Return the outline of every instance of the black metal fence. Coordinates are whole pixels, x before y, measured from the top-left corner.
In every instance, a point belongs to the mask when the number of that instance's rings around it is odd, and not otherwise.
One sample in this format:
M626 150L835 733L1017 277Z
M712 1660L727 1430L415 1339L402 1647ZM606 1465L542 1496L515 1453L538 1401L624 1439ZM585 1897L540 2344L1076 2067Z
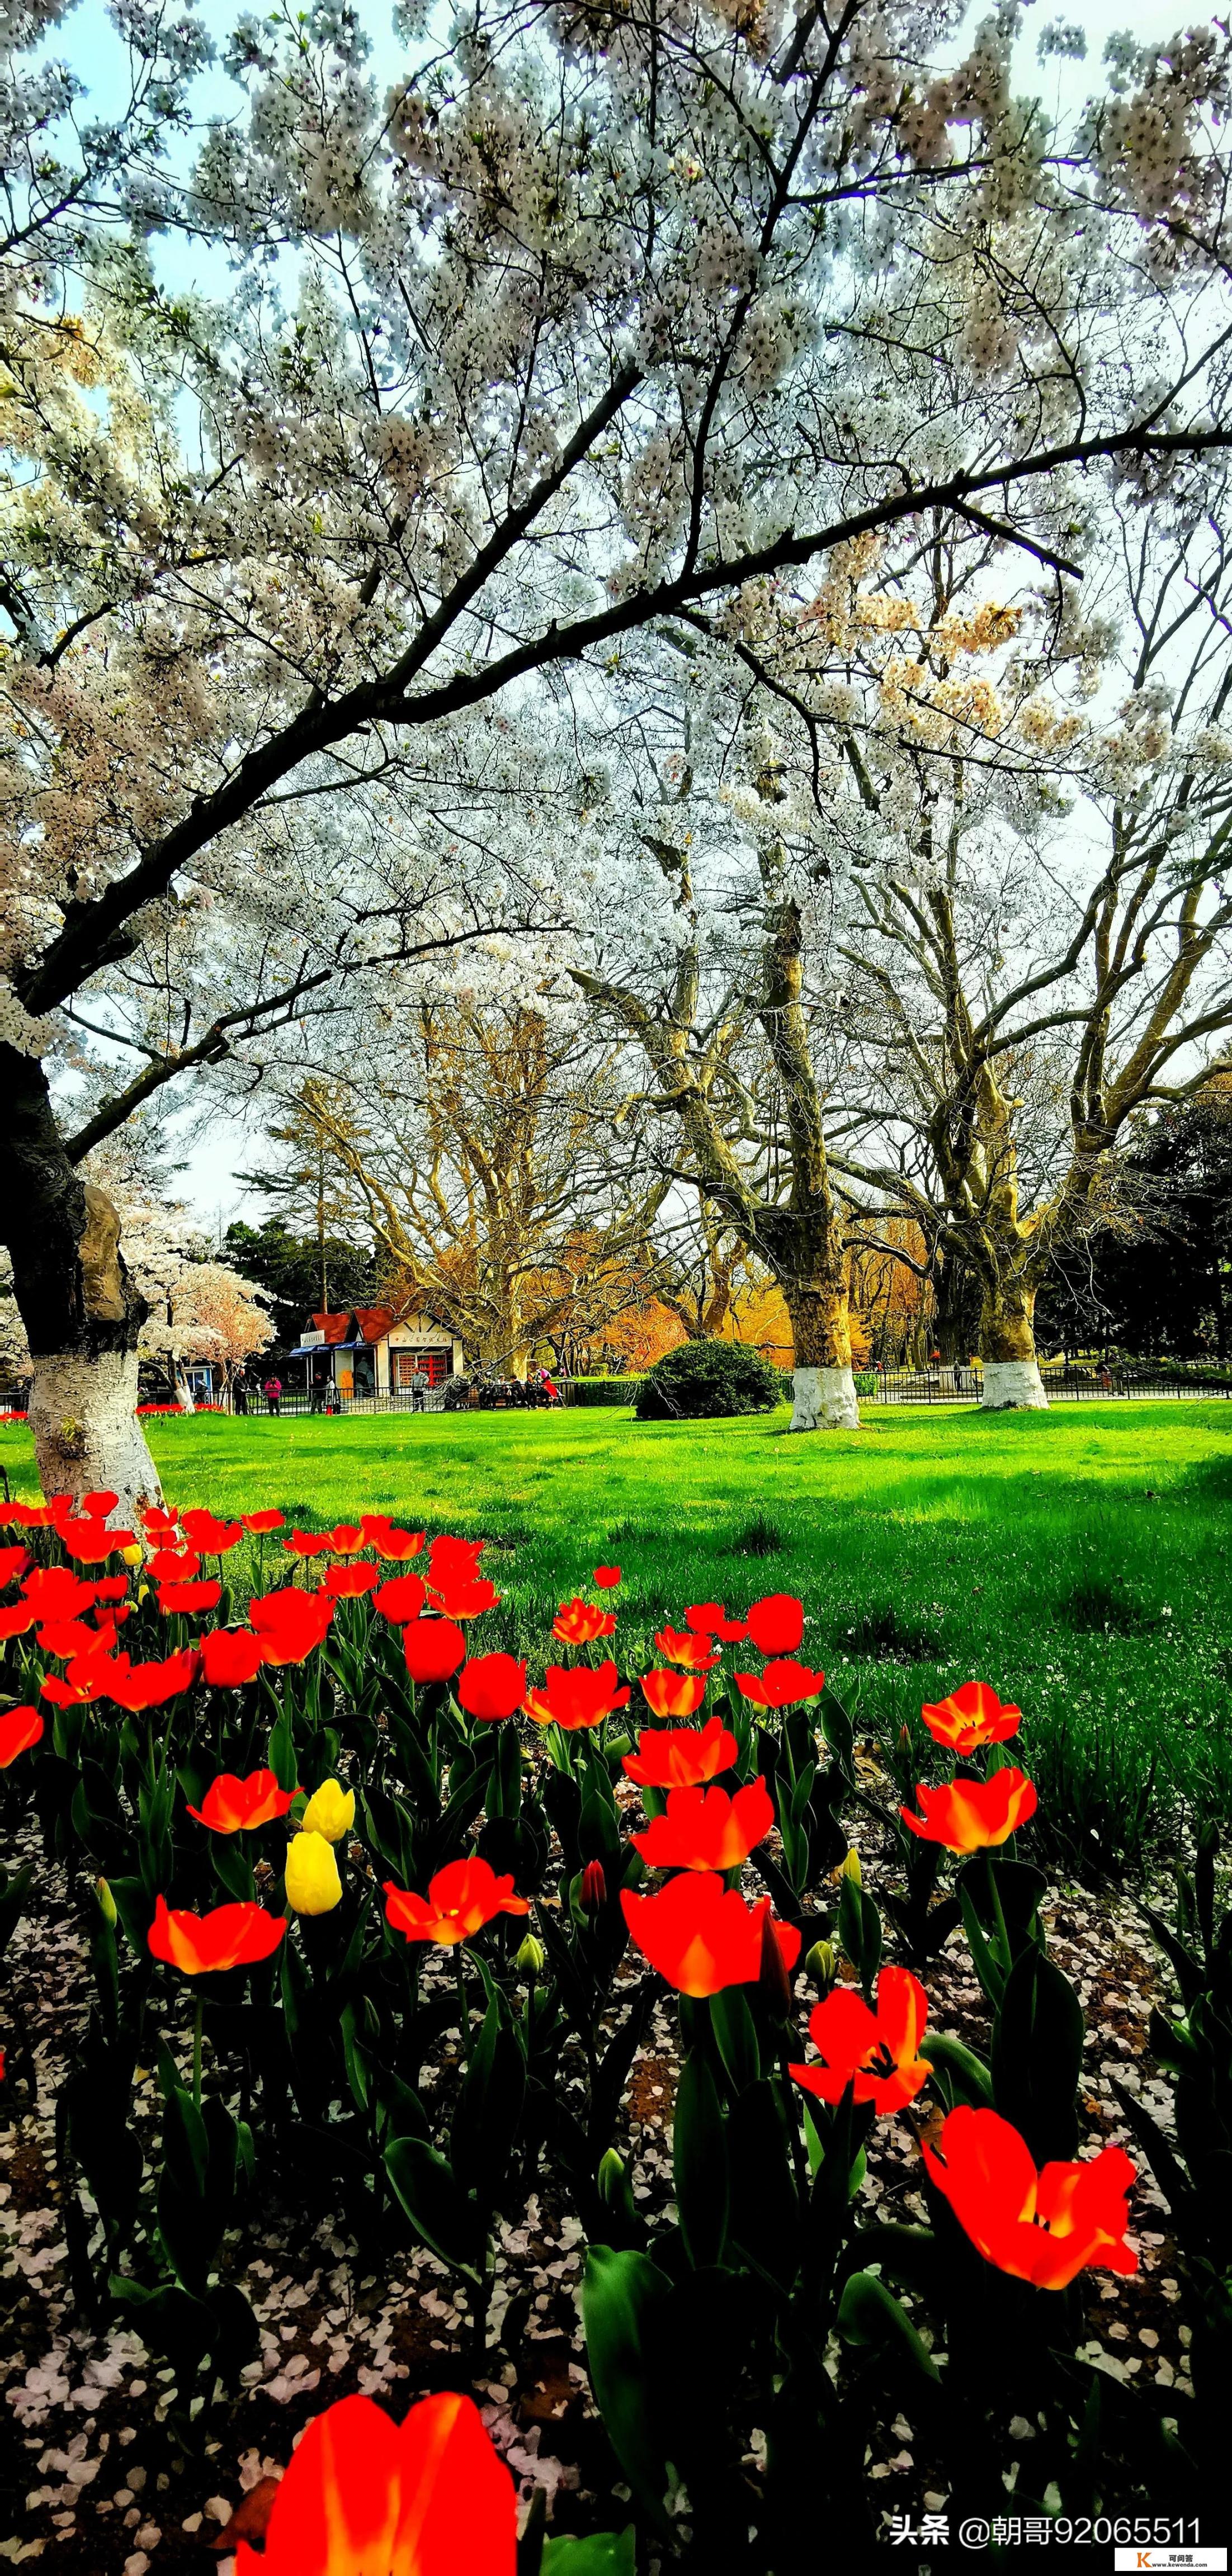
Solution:
M1232 1397L1232 1369L1130 1361L1095 1364L1042 1363L1040 1374L1049 1402L1170 1397ZM861 1401L916 1404L980 1403L983 1396L983 1375L979 1367L938 1365L922 1371L869 1370L856 1373Z

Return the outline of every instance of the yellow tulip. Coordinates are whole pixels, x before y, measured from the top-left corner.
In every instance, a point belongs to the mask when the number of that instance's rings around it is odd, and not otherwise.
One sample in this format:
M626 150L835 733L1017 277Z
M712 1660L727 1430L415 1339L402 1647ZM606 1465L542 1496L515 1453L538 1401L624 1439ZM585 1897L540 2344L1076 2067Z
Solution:
M124 1548L120 1552L123 1563L130 1567L139 1566L143 1561L144 1552L139 1542Z
M297 1914L318 1915L330 1911L340 1902L342 1891L337 1862L331 1844L316 1831L299 1831L288 1847L285 1871L286 1901Z
M854 1848L850 1848L845 1859L832 1875L836 1882L846 1879L852 1881L858 1888L862 1883L862 1875L859 1854Z
M340 1840L352 1827L355 1811L355 1797L353 1792L344 1792L339 1782L332 1778L325 1781L311 1797L300 1821L300 1832L318 1835L331 1844Z

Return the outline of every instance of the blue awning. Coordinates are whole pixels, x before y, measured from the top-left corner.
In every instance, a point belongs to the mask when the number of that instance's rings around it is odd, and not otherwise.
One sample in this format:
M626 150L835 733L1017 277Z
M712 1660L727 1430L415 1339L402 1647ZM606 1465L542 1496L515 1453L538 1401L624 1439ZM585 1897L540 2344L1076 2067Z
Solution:
M296 1347L289 1352L288 1357L325 1357L334 1351L350 1351L370 1347L364 1343L356 1340L336 1343L323 1343Z

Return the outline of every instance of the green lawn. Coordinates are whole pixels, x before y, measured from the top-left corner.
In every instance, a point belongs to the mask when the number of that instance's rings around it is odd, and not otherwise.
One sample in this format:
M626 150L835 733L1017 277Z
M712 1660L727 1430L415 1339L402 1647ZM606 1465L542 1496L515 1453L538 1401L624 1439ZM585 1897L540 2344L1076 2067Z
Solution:
M705 1425L640 1425L625 1411L331 1419L153 1421L150 1437L170 1498L229 1511L275 1503L310 1527L378 1508L416 1525L484 1535L505 1602L484 1624L484 1640L541 1655L555 1601L587 1583L592 1564L612 1558L625 1568L619 1647L631 1660L648 1652L658 1621L714 1594L738 1609L762 1590L800 1590L809 1614L805 1652L857 1706L863 1727L889 1743L925 1698L979 1675L1022 1704L1030 1724L1031 1765L1051 1809L1101 1833L1109 1850L1134 1833L1125 1813L1155 1767L1154 1822L1165 1821L1178 1793L1232 1814L1232 1573L1227 1505L1232 1498L1232 1408L1218 1402L1067 1405L1047 1414L984 1416L971 1409L868 1409L861 1433L785 1437L786 1415ZM0 1432L0 1455L17 1491L33 1490L28 1436L16 1427Z

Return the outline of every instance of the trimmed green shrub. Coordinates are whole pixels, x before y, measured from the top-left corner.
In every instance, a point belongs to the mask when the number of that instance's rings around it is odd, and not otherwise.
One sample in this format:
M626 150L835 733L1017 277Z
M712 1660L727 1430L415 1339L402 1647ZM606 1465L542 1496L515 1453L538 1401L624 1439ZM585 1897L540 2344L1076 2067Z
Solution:
M660 1358L642 1382L635 1407L640 1419L696 1419L747 1414L771 1410L784 1400L784 1382L780 1374L752 1348L723 1341L704 1340L682 1344Z

